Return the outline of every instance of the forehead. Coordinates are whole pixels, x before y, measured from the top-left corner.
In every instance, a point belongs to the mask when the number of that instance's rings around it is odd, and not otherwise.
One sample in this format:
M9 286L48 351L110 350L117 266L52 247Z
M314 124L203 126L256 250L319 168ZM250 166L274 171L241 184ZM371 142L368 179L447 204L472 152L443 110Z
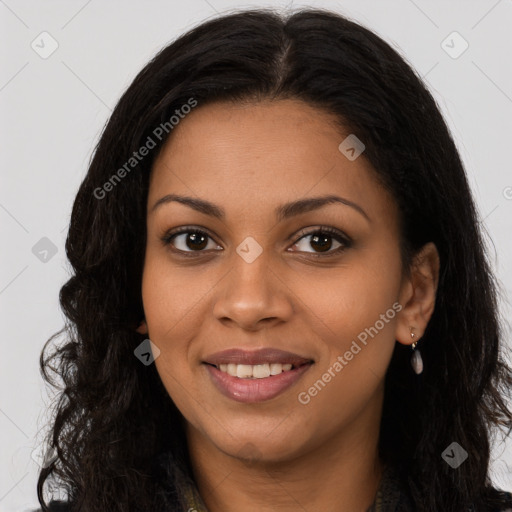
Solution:
M334 116L298 100L281 100L272 102L236 104L224 102L198 106L175 127L155 162L151 174L148 206L164 195L172 192L207 197L214 202L242 207L256 200L261 208L265 204L276 204L310 195L338 193L354 201L366 204L378 216L393 207L391 199L375 178L375 172L363 155L351 161L339 149L339 145L351 133L336 124Z

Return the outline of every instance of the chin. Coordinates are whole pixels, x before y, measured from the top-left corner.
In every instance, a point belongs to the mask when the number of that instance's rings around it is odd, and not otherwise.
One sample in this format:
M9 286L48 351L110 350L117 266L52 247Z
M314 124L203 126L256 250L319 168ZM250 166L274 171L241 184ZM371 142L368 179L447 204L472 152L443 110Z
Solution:
M289 432L278 433L274 432L269 433L268 429L266 432L253 433L253 434L232 432L233 438L229 434L221 439L213 440L219 450L232 457L236 458L249 464L266 463L270 464L285 462L295 458L305 451L307 445L307 441L302 435L300 439L290 436Z

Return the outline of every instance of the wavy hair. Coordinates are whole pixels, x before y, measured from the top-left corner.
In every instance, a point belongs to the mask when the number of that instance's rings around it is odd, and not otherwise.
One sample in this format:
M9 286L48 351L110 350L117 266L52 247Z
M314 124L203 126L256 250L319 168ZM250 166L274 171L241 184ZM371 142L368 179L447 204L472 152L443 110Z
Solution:
M134 331L143 316L141 285L145 251L147 194L152 163L171 132L157 141L156 147L118 182L105 185L162 124L193 97L200 106L217 101L238 102L294 98L334 115L342 128L347 128L367 145L364 154L400 209L402 264L406 273L417 250L430 240L437 246L441 265L435 310L420 344L426 370L418 377L409 367L410 348L397 342L386 377L379 449L381 459L396 469L418 512L460 512L473 503L478 511L504 504L502 495L492 486L489 474L490 450L497 429L512 429L512 413L505 398L512 386L512 372L504 357L503 330L498 312L498 284L491 271L474 201L457 148L435 101L418 75L398 52L371 31L341 15L318 9L306 9L284 15L269 8L233 12L200 24L161 50L139 73L122 96L104 128L74 202L66 244L72 275L60 290L60 303L66 317L65 326L46 342L39 358L43 378L60 391L45 444L58 456L38 473L37 493L44 512L49 510L43 490L46 482L57 481L77 511L157 510L172 502L176 508L183 490L172 480L165 491L156 461L163 452L172 455L172 464L185 470L191 476L182 418L162 384L155 365L144 366L133 354L145 337ZM455 440L468 452L468 459L454 471L440 455ZM63 333L66 341L47 355L48 344Z

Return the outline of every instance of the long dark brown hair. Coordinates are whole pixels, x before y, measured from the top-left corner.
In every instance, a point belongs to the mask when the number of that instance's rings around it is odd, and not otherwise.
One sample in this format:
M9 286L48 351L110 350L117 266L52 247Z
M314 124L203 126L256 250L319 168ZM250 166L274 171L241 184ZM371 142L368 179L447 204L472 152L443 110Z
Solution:
M396 468L418 512L461 512L473 503L478 511L505 503L489 478L490 447L495 432L512 429L512 414L505 401L512 386L512 371L505 363L497 302L498 287L490 269L474 203L458 151L432 95L400 54L368 29L340 15L321 10L302 10L285 16L269 9L236 12L205 22L167 46L146 65L120 99L104 129L74 203L65 248L73 273L60 292L60 304L66 316L66 326L46 342L39 361L45 380L61 389L47 438L48 448L55 448L58 457L40 471L37 488L42 510L48 511L43 491L45 483L52 481L66 491L74 510L116 512L162 510L172 502L176 511L181 489L177 483L169 480L165 492L157 460L163 453L190 475L182 418L163 386L154 364L145 367L134 355L134 350L145 338L134 330L143 317L141 283L145 249L148 182L153 162L169 133L158 139L154 131L192 98L201 106L211 102L295 98L333 115L366 145L364 154L384 186L391 192L400 210L403 267L407 270L416 251L429 241L436 243L441 263L435 310L420 345L426 370L418 378L409 367L410 348L397 343L387 374L379 449L382 460ZM468 453L468 459L455 470L440 456L454 440ZM111 179L147 141L151 136L157 146L115 181ZM63 334L66 341L47 355L48 344Z

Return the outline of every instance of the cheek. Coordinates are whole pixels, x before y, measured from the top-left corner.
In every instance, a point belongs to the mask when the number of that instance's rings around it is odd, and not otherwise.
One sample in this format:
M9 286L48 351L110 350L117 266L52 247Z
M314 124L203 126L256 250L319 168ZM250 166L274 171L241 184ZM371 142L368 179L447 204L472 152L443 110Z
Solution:
M142 294L145 316L148 327L148 336L151 340L160 350L160 354L155 361L159 374L167 388L177 386L176 379L180 380L180 368L184 367L184 359L186 355L186 339L182 337L182 325L187 316L187 312L190 308L188 294L182 292L183 286L182 280L177 272L169 272L168 267L162 259L154 256L149 251L146 257L142 283Z
M304 393L300 402L319 412L331 410L326 423L334 425L347 415L351 416L358 413L379 388L389 364L395 344L395 328L397 313L403 308L397 301L400 286L401 266L398 252L392 248L387 252L383 250L379 251L380 261L376 262L371 252L321 279L316 279L314 288L309 284L309 294L305 293L308 280L304 278L302 291L298 290L307 306L310 324L319 327L313 330L318 346L322 347L322 357L300 391Z
M148 249L146 255L142 284L142 295L146 319L151 329L151 334L156 338L160 337L162 331L170 329L176 318L179 318L180 312L177 308L184 302L178 300L181 283L178 274L174 272L169 272L168 266L162 257L154 255L152 250Z
M383 382L396 343L394 336L396 311L391 304L382 305L377 301L372 315L367 302L367 309L360 310L359 303L345 303L346 309L339 310L337 316L330 319L330 326L335 335L331 334L329 339L320 340L324 345L321 358L315 366L314 372L306 379L297 393L297 400L308 412L308 418L322 418L321 422L313 422L311 427L319 437L335 433L340 425L354 422L367 408L368 414L375 414L375 409L367 405L378 403L378 397L383 388Z
M208 273L203 271L199 277L198 272L191 267L187 268L177 268L164 253L148 248L142 282L142 294L145 315L152 341L168 345L169 349L179 347L179 343L170 343L170 341L182 339L183 332L191 332L195 324L197 329L197 316L206 295L213 285L208 277Z
M173 267L166 256L147 248L142 284L142 294L145 316L148 327L148 336L161 352L155 361L158 373L169 395L182 413L191 418L195 416L194 409L191 405L198 402L200 394L195 389L195 377L190 367L196 364L194 352L190 350L191 342L201 329L201 319L205 317L202 309L208 292L216 282L209 279L205 271L198 277L197 271L192 268L177 269Z
M382 258L380 262L375 262L374 258L357 255L347 264L321 274L317 271L314 277L303 275L293 283L294 295L300 298L303 311L308 317L308 322L321 341L338 352L347 350L346 346L359 335L363 338L366 331L377 323L377 329L382 332L383 337L394 336L393 327L396 310L392 308L399 295L401 276L401 269L393 254L387 259Z

